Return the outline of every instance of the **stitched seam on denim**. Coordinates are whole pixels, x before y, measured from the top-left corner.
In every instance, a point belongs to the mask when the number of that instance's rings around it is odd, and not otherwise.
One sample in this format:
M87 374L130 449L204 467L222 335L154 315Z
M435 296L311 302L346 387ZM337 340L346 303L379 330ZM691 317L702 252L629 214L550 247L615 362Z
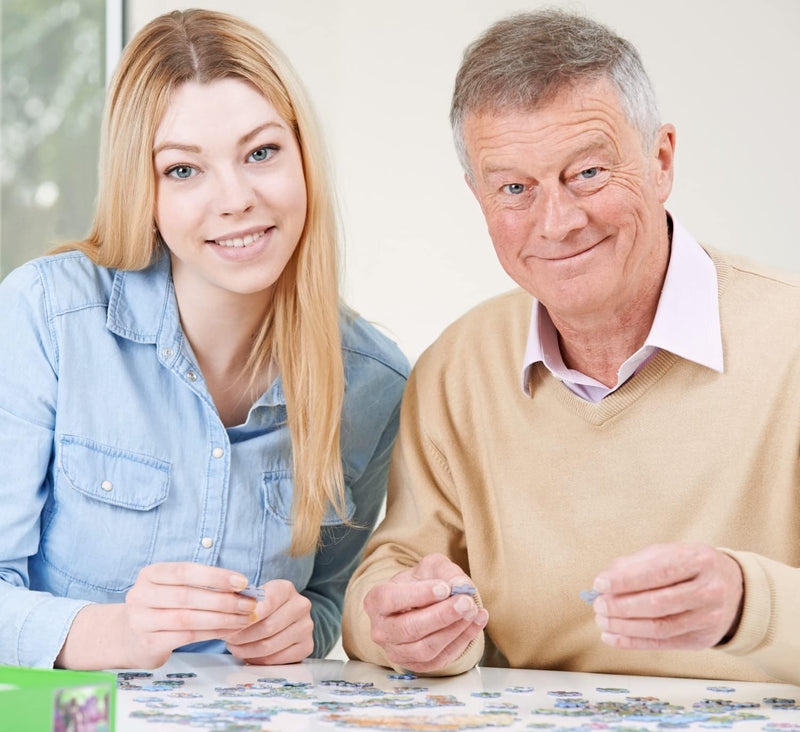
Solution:
M68 579L72 583L76 583L82 586L101 591L119 593L129 590L136 581L119 588L115 587L109 587L92 583L83 578L76 577L50 562L44 552L40 550L40 555L41 561L48 565L53 571ZM152 553L141 563L143 567L151 563L152 557Z
M54 308L46 282L43 269L40 261L36 260L34 262L36 272L42 292L43 308L47 324L54 361L53 367L57 375L59 369L60 355L58 346L58 342L54 319L55 315Z
M10 415L16 419L26 423L34 425L52 433L54 430L53 425L41 423L35 420L31 420L27 418L24 418L9 410L0 405L0 412Z
M407 380L407 375L402 372L397 370L394 366L378 355L366 352L351 346L342 346L341 350L361 356L381 364L399 376L405 381Z

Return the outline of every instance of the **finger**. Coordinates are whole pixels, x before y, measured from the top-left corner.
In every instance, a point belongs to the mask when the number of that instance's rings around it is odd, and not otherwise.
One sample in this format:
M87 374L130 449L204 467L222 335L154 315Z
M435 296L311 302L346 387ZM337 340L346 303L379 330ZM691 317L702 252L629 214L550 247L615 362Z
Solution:
M443 554L438 553L427 555L422 558L409 572L410 578L414 580L431 580L440 579L445 581L449 585L455 584L454 580L458 579L461 583L470 581L464 575L464 570L453 562Z
M139 576L152 584L163 585L187 585L224 591L238 591L244 589L248 583L247 578L242 574L218 567L214 567L191 562L165 562L149 565L142 569Z
M298 623L302 623L313 628L310 614L311 602L305 597L295 592L295 596L271 613L267 614L267 609L262 602L257 610L258 620L254 623L229 638L229 642L240 644L245 644L278 635L287 629Z
M450 595L450 585L442 580L421 580L401 583L395 582L390 582L377 585L368 592L364 600L364 608L370 617L381 616L390 616L419 608L425 608L441 601Z
M243 596L233 592L225 592L183 585L164 585L154 589L145 590L144 588L127 593L130 601L156 609L187 608L217 612L253 616L257 606L257 601L253 598Z
M592 586L601 593L612 593L617 594L637 592L670 586L693 579L712 561L712 548L697 544L661 544L650 546L634 554L615 559L607 570L597 576Z
M605 632L601 634L601 640L605 644L618 649L633 650L703 650L711 647L719 640L707 631L697 631L668 638L642 638Z
M208 611L189 608L174 608L166 609L145 607L136 609L134 624L137 630L147 632L176 631L202 631L213 630L220 632L231 630L239 630L251 624L252 620L246 615Z
M691 611L673 615L654 618L621 618L598 616L595 619L596 624L605 632L616 635L645 639L668 639L693 633L703 632L712 628L714 624L712 619L705 613Z
M235 655L243 659L271 656L289 647L297 645L309 646L306 655L313 650L313 632L314 624L309 612L292 613L287 623L286 615L273 625L271 616L249 628L245 632L233 634L228 639L228 644L233 654L233 648L237 649Z
M620 594L605 593L596 598L593 604L593 608L597 616L632 619L637 618L659 618L671 616L704 606L708 601L706 594L702 592L698 582L693 580L668 587L634 593Z
M470 643L481 633L488 619L488 613L482 609L473 621L463 620L416 642L393 647L386 649L388 659L394 664L415 671L424 672L442 669L462 654Z
M252 665L281 665L285 664L296 663L308 657L313 650L313 641L310 647L305 643L298 643L271 654L267 655L250 657L239 657L245 662Z
M451 634L447 642L452 641L458 633L453 626L465 627L463 623L470 623L478 615L478 607L469 595L459 595L428 607L376 619L372 624L372 640L382 647L412 644L422 640L436 638L438 634L449 629ZM445 646L444 641L436 652Z

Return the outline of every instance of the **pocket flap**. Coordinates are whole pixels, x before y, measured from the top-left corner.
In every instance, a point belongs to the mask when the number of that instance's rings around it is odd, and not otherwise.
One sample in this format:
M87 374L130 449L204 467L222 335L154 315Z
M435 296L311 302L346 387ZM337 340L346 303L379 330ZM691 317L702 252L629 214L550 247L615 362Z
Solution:
M286 524L292 524L291 517L291 510L294 487L293 472L288 470L263 472L263 477L265 492L265 499L267 510ZM322 526L334 525L343 523L342 519L333 506L329 504L321 522ZM346 486L345 491L345 514L347 521L352 520L356 507L349 490Z
M162 503L168 495L170 472L170 464L157 458L132 452L71 435L64 435L59 440L58 466L75 490L87 496L104 503L139 510L149 510Z

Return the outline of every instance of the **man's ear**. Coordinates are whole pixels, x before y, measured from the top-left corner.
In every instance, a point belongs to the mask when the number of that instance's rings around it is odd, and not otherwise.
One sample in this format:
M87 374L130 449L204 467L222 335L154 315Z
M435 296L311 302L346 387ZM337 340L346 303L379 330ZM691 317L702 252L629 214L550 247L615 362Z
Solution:
M671 192L673 182L676 133L673 124L665 124L658 131L652 154L651 163L654 167L654 181L660 203L665 203Z
M473 182L471 177L469 173L465 172L464 179L467 185L475 197L478 198L476 190Z

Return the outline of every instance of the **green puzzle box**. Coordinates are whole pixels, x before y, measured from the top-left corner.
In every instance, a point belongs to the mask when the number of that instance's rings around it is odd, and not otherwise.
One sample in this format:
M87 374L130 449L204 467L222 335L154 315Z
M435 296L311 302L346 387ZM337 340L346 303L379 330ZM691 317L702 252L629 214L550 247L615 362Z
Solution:
M0 666L0 729L16 732L65 732L77 729L89 732L115 732L114 720L116 677L114 673L41 669Z

